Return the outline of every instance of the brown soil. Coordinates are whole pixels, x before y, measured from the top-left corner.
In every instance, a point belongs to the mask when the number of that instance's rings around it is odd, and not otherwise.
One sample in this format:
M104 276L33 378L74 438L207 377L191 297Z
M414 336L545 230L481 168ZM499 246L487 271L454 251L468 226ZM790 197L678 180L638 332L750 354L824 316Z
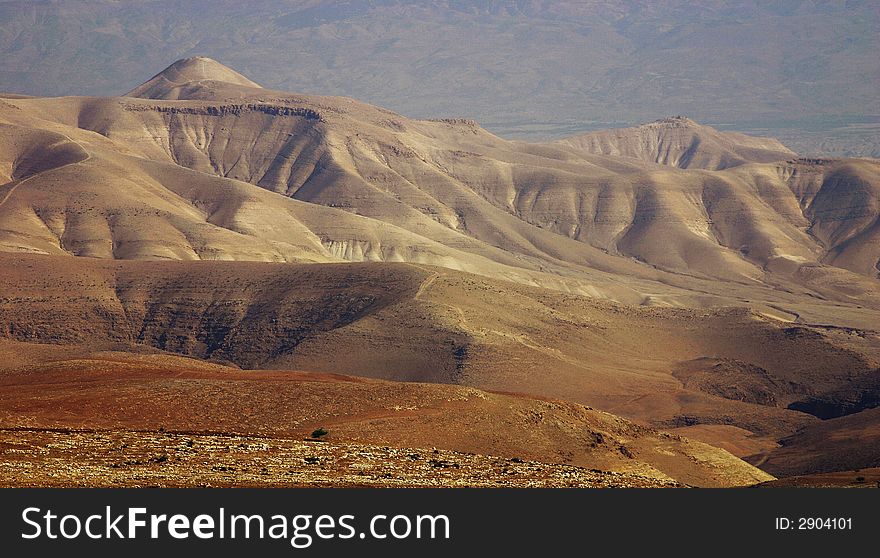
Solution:
M353 443L401 449L435 447L471 454L489 455L636 475L665 483L673 481L699 486L725 486L753 484L770 478L723 450L634 424L619 417L571 403L480 391L472 388L432 384L398 383L326 374L267 371L244 371L216 366L189 366L190 360L164 356L101 353L88 358L35 365L0 375L0 427L10 429L106 430L187 432L197 434L303 440L320 427L330 432L324 439L332 443Z

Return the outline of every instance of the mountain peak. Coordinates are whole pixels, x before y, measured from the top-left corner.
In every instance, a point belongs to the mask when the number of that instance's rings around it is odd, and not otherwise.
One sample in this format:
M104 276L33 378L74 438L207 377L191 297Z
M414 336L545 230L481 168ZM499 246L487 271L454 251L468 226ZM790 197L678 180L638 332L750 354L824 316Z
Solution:
M211 58L203 56L196 56L176 61L144 83L127 93L125 96L158 99L177 99L182 98L181 92L187 90L195 88L205 82L217 82L235 87L261 88L261 86L232 69Z
M674 116L666 117L654 121L646 125L648 126L662 126L671 128L700 127L700 124L684 115L678 115Z

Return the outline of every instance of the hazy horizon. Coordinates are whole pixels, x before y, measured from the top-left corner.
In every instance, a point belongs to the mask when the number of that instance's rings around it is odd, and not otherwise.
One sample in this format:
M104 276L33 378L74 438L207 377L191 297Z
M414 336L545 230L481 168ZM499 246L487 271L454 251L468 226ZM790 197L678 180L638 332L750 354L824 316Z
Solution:
M704 2L696 6L684 1L652 2L421 2L401 1L349 2L262 0L254 2L113 2L94 0L72 3L0 1L0 91L36 95L119 95L178 59L198 55L213 57L266 87L311 94L348 96L413 117L469 117L507 138L548 139L599 128L626 126L680 113L715 127L776 136L799 152L865 156L880 155L880 40L876 31L880 18L878 2Z

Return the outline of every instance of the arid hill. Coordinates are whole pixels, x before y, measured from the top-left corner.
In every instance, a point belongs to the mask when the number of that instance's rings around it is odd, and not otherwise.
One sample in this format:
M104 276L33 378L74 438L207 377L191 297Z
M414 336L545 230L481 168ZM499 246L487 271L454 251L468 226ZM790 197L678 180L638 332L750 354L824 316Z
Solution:
M720 170L748 163L765 163L780 162L794 157L795 153L773 138L760 138L732 132L721 132L708 126L702 126L683 115L659 120L638 127L594 132L570 137L557 141L562 145L566 145L587 153L621 156L682 168L696 168L710 170Z
M244 88L260 88L260 86L237 72L207 57L195 57L179 60L146 82L126 94L126 96L160 99L190 99L195 89L209 89L213 86L219 86L227 89L233 86L240 86Z
M175 354L250 370L296 370L465 387L421 387L427 394L469 388L524 395L479 398L476 407L440 413L452 425L466 422L455 414L487 413L487 422L510 421L519 441L505 449L503 436L476 441L443 434L444 450L522 456L553 464L561 447L583 447L583 439L541 429L542 443L526 436L522 419L548 398L569 414L587 405L649 428L642 463L664 473L662 430L702 441L784 475L850 470L871 465L864 458L817 443L810 432L848 432L850 421L873 428L880 363L880 162L872 159L801 159L772 141L722 134L679 119L646 127L666 130L642 152L599 153L573 145L516 143L492 135L470 119L415 120L352 99L298 95L265 89L216 61L201 57L179 61L124 97L3 98L0 106L0 334L7 346L5 378L27 391L60 373L45 362L87 359L70 367L72 387L85 385L95 351ZM98 419L113 415L106 385L84 411L53 402L72 422L53 414L35 428L111 428ZM720 476L683 468L683 459L668 476L686 484L737 484L751 468L736 460L722 463ZM430 419L393 424L407 448L432 445ZM167 395L168 411L214 405L174 383ZM259 372L269 383L241 396L256 401L296 378ZM368 384L405 408L408 388L379 382ZM258 413L248 436L265 436L274 417ZM37 391L23 393L12 419L40 401ZM327 397L358 400L347 378ZM227 389L220 379L192 377L216 395ZM113 429L155 428L124 416ZM616 471L631 461L624 453L602 466ZM370 444L393 444L385 434L362 439ZM226 425L220 435L242 433Z
M790 160L742 165L721 171L681 170L621 157L587 154L564 146L515 143L495 137L468 120L418 121L348 99L293 95L217 79L233 72L202 58L179 62L152 79L142 93L165 99L185 90L189 100L114 98L7 99L0 107L5 183L0 189L0 244L5 250L129 259L220 259L286 261L404 261L437 265L626 302L686 306L761 302L782 308L791 317L811 312L782 300L790 290L800 299L877 308L877 225L880 166L875 160ZM835 312L839 325L850 325L847 312ZM33 161L53 161L46 169Z

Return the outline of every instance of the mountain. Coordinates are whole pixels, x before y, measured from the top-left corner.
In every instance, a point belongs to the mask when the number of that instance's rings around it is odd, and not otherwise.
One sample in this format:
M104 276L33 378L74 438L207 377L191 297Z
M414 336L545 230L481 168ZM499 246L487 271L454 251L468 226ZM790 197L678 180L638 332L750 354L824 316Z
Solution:
M126 96L170 100L192 98L196 89L210 89L213 85L229 89L237 86L247 89L256 89L261 87L233 70L207 57L199 56L190 58L179 60L146 82L126 94Z
M877 90L880 15L873 2L752 2L713 0L707 2L626 0L579 2L555 0L508 1L390 0L339 3L326 0L213 0L120 2L109 0L83 0L73 3L24 0L0 2L0 90L44 96L120 94L175 60L203 54L228 63L267 88L350 96L417 118L461 116L477 119L495 133L533 140L649 121L663 115L686 114L713 126L779 137L800 154L880 157L880 101Z
M136 89L163 97L184 91L193 98L172 100L126 97L6 98L0 106L4 127L6 182L0 202L0 244L8 250L121 258L221 259L285 261L406 261L438 265L632 303L687 305L758 301L792 316L812 313L801 302L826 299L849 306L876 307L879 248L876 242L880 164L872 160L843 159L827 160L800 159L744 164L712 173L653 165L631 158L591 154L563 145L514 142L495 137L470 120L414 120L348 98L298 95L201 78L208 74L193 67L204 64L214 76L235 74L205 60L175 63L162 78ZM704 160L726 160L731 148L707 143L697 150ZM785 290L812 295L792 303Z
M660 120L637 127L588 133L559 140L559 144L569 146L587 153L628 157L650 162L682 168L697 168L711 170L720 170L748 163L764 163L783 162L797 155L775 139L754 137L732 132L721 132L708 126L700 125L687 117L677 116Z
M487 437L468 445L452 430L438 438L443 450L526 456L548 464L567 464L562 445L581 444L584 439L544 430L540 443L521 434L544 398L576 405L550 417L578 430L587 423L562 418L590 406L646 427L641 463L667 474L660 460L670 435L693 438L789 476L815 472L806 465L831 457L832 445L791 444L791 456L777 447L801 432L864 415L873 405L880 359L880 236L880 161L799 157L772 140L731 135L680 118L602 135L597 144L530 143L499 138L468 119L417 120L349 98L293 94L261 87L214 60L198 57L177 62L124 97L0 97L0 335L9 346L7 375L30 406L40 394L29 382L57 376L51 362L89 360L72 368L87 374L97 353L180 355L230 368L353 375L382 380L367 397L387 397L390 408L413 406L400 382L452 384L485 391L515 392L523 400L476 396L475 406L451 409L450 428L465 428L460 414L486 413L487 421L513 424L522 441L506 448ZM692 442L673 442L678 460L666 478L649 470L650 481L723 486L764 480L743 462ZM176 408L219 404L174 383L142 387ZM111 425L84 411L77 423L88 428L156 429L161 416L121 416ZM579 467L622 469L627 453L615 446L570 457ZM202 434L259 436L286 411L279 407L255 417L260 429L215 433L211 422L193 423ZM412 423L399 447L416 448L429 444L433 410ZM391 437L352 428L344 443L393 444ZM213 393L233 388L199 368L191 378ZM59 387L54 407L66 409L84 376ZM704 466L683 470L692 448L722 472L713 478ZM836 470L854 470L862 461L847 456L834 462ZM35 428L60 428L61 415L45 415ZM281 387L268 385L245 395L254 401ZM332 387L339 402L352 395L345 384ZM84 437L83 443L102 444L103 437ZM267 376L282 385L293 376ZM512 416L496 406L518 408ZM544 453L526 454L537 443Z

